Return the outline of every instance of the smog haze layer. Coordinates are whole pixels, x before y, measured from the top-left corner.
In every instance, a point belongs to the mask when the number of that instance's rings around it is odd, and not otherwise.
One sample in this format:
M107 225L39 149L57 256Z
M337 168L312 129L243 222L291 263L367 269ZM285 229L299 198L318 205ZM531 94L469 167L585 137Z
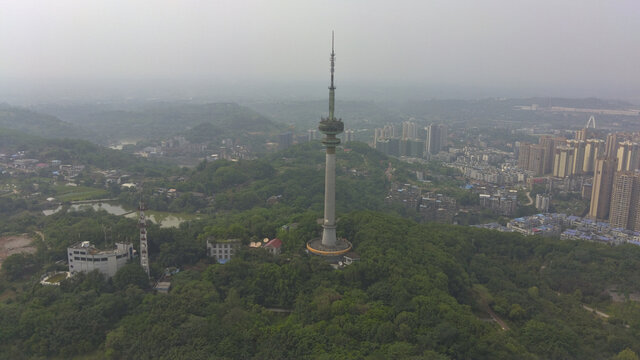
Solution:
M640 97L640 73L636 71L640 56L640 22L636 21L640 5L634 1L523 1L491 0L479 2L459 1L384 1L380 0L320 1L180 1L154 0L94 2L64 0L54 1L2 1L0 18L0 101L50 100L80 97L115 98L142 97L175 98L207 97L218 100L253 98L278 99L323 98L328 69L327 65L331 31L336 30L337 80L343 98L460 98L498 96L548 96L620 98L637 102Z

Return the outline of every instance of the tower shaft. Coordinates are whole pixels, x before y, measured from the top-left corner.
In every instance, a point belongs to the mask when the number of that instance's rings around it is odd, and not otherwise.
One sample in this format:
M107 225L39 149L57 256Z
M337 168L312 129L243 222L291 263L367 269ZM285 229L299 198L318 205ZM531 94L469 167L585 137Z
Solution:
M327 147L326 152L325 184L324 214L323 229L322 244L326 246L335 246L336 242L335 206L335 162L336 158L335 151L335 147Z
M148 252L147 234L146 225L146 220L144 212L144 205L141 200L139 207L139 217L140 239L140 259L141 265L144 270L149 277L150 275Z

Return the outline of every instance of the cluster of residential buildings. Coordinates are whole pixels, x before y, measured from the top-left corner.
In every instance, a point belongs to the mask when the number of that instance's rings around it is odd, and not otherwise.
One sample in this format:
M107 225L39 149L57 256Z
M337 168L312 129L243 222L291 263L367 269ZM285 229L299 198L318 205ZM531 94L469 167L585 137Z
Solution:
M161 142L160 150L167 156L186 155L195 155L199 154L206 153L208 149L207 143L192 143L183 136L175 136Z
M633 231L617 227L607 222L573 216L566 216L567 226L572 227L564 231L560 235L562 239L575 239L593 241L599 241L613 244L630 243L640 245L640 231Z
M489 184L500 185L505 185L524 184L530 177L528 173L515 165L513 161L507 160L500 164L496 165L493 161L488 160L493 158L489 156L484 157L470 156L464 154L457 156L454 162L446 164L447 166L458 169L465 178ZM492 153L493 149L489 149L484 152Z
M136 152L135 155L146 158L151 157L202 157L207 156L207 158L215 160L220 159L235 161L243 159L254 159L255 157L247 146L234 143L231 138L222 139L219 146L213 146L208 143L191 143L183 136L175 136L169 139L161 141L158 145L145 147L141 150Z
M523 143L518 145L518 164L521 168L531 171L535 177L551 173L554 177L563 178L576 175L591 174L596 170L597 160L604 158L616 158L618 171L628 171L637 169L640 164L640 147L637 141L640 140L639 134L619 133L608 134L606 140L595 138L580 139L579 137L597 133L583 131L589 129L583 129L577 132L575 139L567 139L563 137L553 137L549 135L541 136L538 144L529 144Z
M423 193L421 189L415 185L394 183L385 200L386 203L400 203L406 208L417 213L420 218L424 221L433 221L445 223L452 223L458 209L457 202L455 198L441 194L430 192Z
M531 172L534 177L548 175L550 187L561 186L567 191L581 191L583 198L590 200L588 218L598 221L608 221L612 228L640 231L640 133L616 132L607 134L595 129L595 118L591 117L586 127L576 131L573 139L557 136L541 135L537 144L520 144L516 147L518 156L518 165L521 169Z
M511 216L515 215L518 207L517 194L517 190L511 189L496 189L492 191L487 191L486 188L480 191L479 195L479 204L481 208L493 210L495 213L502 216Z
M560 234L566 217L564 214L557 214L554 213L550 214L538 214L530 216L516 218L511 220L507 223L506 228L525 235L535 235L552 236Z
M439 153L447 147L448 137L447 127L442 124L431 124L423 128L413 121L406 121L402 123L402 128L401 133L394 124L388 124L381 128L374 129L374 134L373 147L377 150L387 155L400 157L401 156L420 158L426 157L428 158Z
M226 139L221 146L211 149L209 157L211 159L217 160L218 159L223 159L232 161L245 160L251 160L257 158L252 153L248 146L237 144L233 144L232 139Z
M21 151L10 155L4 154L0 154L0 173L12 175L23 173L40 173L41 171L45 171L51 176L70 181L79 175L85 169L85 165L73 164L63 164L61 160L51 160L49 161L29 158L25 158L25 152Z
M161 141L158 146L149 146L145 147L140 151L136 152L136 155L143 157L166 156L203 155L207 153L208 149L208 143L193 143L189 141L183 136L174 136L166 140Z
M473 226L476 227L508 232L516 232L526 235L559 236L562 239L595 241L613 245L628 243L640 245L640 231L629 230L613 226L610 222L596 220L585 217L573 216L569 216L565 214L551 213L541 214L517 218L510 221L504 226L494 223Z

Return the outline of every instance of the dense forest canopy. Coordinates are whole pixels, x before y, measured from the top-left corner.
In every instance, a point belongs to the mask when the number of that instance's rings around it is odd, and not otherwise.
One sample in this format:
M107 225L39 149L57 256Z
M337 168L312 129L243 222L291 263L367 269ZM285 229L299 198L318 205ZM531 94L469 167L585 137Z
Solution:
M172 291L167 295L148 293L137 264L124 268L110 281L95 273L74 277L58 287L43 287L26 281L20 296L0 305L1 352L5 358L60 357L69 358L83 354L96 358L230 358L347 358L502 359L521 358L560 359L609 358L628 348L637 352L637 332L640 327L640 311L634 302L612 303L602 291L612 287L627 295L639 291L634 275L640 268L640 249L634 246L610 247L598 244L529 237L457 226L422 224L376 212L353 212L340 217L339 234L351 240L362 259L340 271L332 270L324 260L302 253L304 242L320 232L313 213L288 216L298 227L277 233L285 241L285 253L277 258L259 249L244 250L227 264L208 264L203 257L203 235L223 229L221 221L209 228L151 229L152 263L183 266L183 271L174 277ZM69 214L50 219L52 232L47 247L65 245L65 237L56 238L53 233L71 233L96 227L69 219ZM270 214L256 209L234 217L238 222L269 220ZM584 309L583 305L600 308L612 317L605 318ZM263 233L260 226L242 229L248 237ZM98 215L93 221L116 224L110 215ZM507 331L491 320L491 312L508 327ZM81 235L98 241L102 234ZM268 309L284 309L292 312L281 314Z

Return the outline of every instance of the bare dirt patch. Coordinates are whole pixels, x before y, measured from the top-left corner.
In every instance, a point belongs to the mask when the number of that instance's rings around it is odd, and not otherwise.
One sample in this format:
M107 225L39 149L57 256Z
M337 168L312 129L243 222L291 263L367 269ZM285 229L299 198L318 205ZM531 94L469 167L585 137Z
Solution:
M0 265L8 256L19 253L27 253L32 254L36 252L36 247L32 246L32 238L27 234L23 234L19 235L1 236L0 239Z

